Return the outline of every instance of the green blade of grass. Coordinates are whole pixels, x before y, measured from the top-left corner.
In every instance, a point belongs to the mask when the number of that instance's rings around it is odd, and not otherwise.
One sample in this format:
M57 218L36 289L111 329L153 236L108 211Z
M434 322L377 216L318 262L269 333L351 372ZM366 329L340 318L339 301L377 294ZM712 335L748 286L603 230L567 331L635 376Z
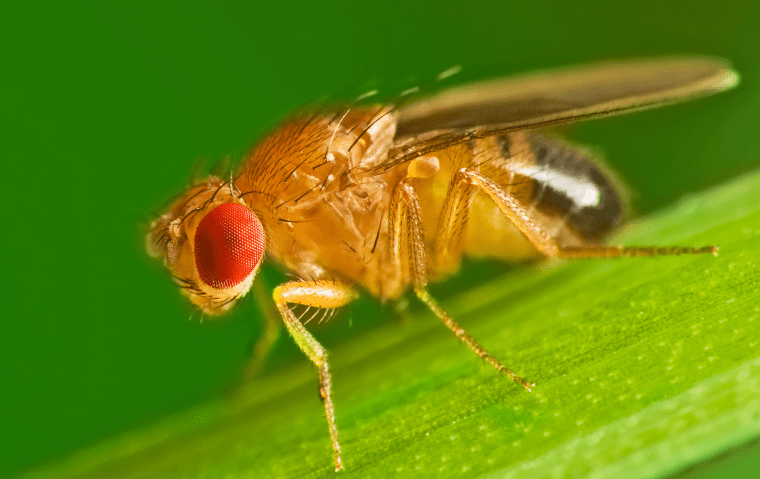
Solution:
M531 394L486 366L425 311L414 312L411 322L388 322L331 349L337 416L346 469L340 477L452 477L464 474L473 477L662 477L760 435L760 307L757 269L760 246L760 174L754 174L684 200L665 211L628 228L616 241L626 244L720 245L719 258L710 255L543 263L516 270L440 302L477 339L499 359L536 385ZM301 362L271 371L234 394L84 451L67 460L23 476L29 478L62 477L165 478L320 477L332 475L332 454L313 369L305 358Z

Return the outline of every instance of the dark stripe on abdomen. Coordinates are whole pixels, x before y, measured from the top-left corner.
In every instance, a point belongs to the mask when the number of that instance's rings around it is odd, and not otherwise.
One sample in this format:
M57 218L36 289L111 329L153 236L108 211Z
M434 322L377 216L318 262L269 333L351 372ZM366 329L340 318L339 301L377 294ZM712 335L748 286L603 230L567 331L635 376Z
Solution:
M529 133L529 140L535 160L535 165L521 168L517 171L532 178L535 182L532 200L535 207L552 216L557 216L564 219L569 227L588 240L600 240L620 222L623 210L621 200L612 182L588 154L556 139L536 133Z

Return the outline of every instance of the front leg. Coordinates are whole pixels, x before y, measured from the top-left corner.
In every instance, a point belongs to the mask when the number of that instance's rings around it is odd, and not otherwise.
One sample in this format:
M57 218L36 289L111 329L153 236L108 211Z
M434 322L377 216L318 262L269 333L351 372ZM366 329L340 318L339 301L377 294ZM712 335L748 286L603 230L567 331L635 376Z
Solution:
M250 360L243 370L242 379L250 379L257 375L263 367L269 354L280 334L282 326L278 311L269 299L271 292L271 288L260 274L254 282L252 286L252 293L255 301L260 309L263 321L263 328L253 348Z
M294 314L288 305L289 303L321 308L332 308L341 307L356 298L356 293L347 285L331 281L292 281L276 287L273 294L274 300L288 330L299 347L319 369L320 393L324 404L334 455L336 472L343 468L331 391L331 378L328 365L326 350L307 330Z

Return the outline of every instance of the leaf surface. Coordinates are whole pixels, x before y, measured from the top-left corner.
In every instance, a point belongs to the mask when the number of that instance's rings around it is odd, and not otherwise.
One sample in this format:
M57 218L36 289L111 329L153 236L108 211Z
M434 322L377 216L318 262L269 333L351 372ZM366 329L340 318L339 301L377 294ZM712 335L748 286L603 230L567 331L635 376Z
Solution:
M614 241L623 244L720 245L720 255L544 262L516 269L480 285L440 299L443 306L495 356L536 385L531 394L494 371L463 346L427 311L416 309L409 321L388 321L331 348L336 412L346 469L339 477L509 477L662 477L760 435L760 308L757 267L760 247L760 174L752 174L678 202L667 210L630 226ZM270 370L228 397L218 399L104 443L23 477L202 478L287 477L332 477L332 452L317 389L316 370L305 360Z

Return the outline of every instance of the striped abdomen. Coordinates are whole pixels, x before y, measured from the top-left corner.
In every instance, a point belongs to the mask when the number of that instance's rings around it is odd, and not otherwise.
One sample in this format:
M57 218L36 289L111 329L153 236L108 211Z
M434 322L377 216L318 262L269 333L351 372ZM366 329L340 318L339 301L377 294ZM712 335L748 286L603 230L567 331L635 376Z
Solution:
M621 199L610 177L610 173L602 171L599 165L584 151L555 139L535 133L524 135L504 135L499 138L503 153L509 156L514 138L527 137L528 149L532 158L532 164L516 166L515 173L532 179L530 206L560 221L586 241L597 242L604 238L620 221L623 211Z
M562 245L569 246L600 243L609 232L620 222L623 211L622 200L609 173L602 170L587 152L554 138L534 132L523 131L474 140L436 153L442 168L435 177L419 183L425 228L429 238L428 242L433 242L443 203L451 181L460 168L475 169L498 184L529 211L532 221ZM460 248L465 255L510 258L536 257L537 251L502 213L488 197L480 193L475 195L463 228ZM433 269L449 270L452 265L431 265Z

